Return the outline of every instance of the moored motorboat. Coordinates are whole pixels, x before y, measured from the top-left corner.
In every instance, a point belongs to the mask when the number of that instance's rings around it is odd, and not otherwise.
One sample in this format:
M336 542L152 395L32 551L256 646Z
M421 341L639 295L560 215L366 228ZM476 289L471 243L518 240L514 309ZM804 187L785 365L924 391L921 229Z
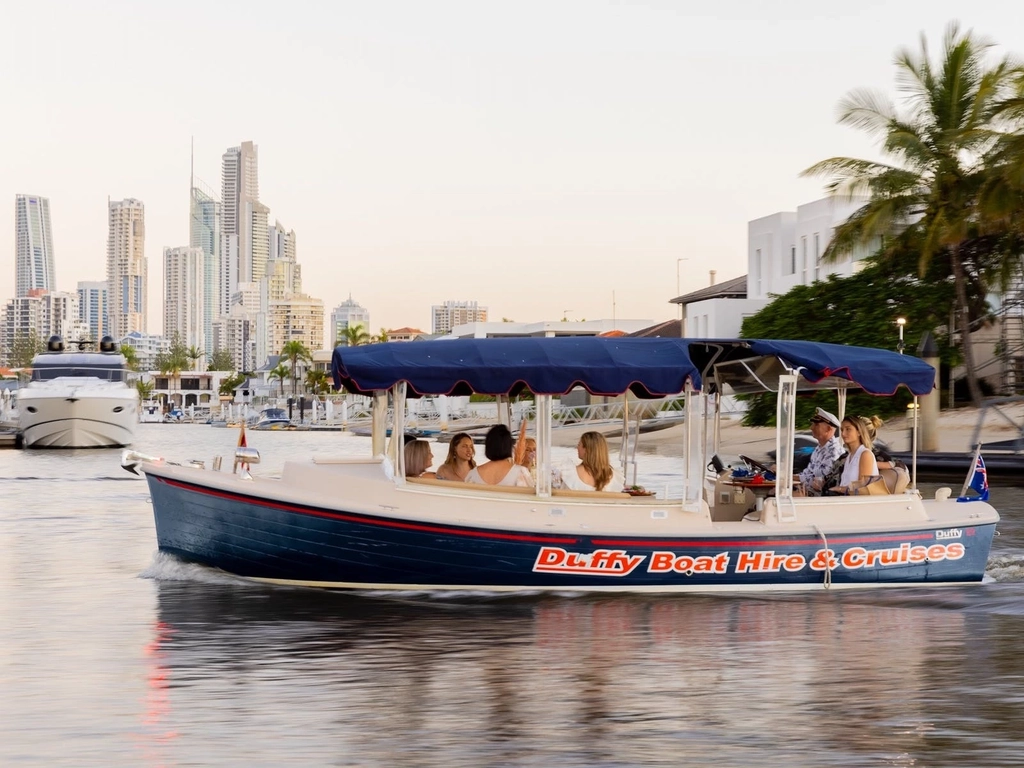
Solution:
M256 420L252 423L251 428L257 430L278 430L291 428L293 425L285 409L277 407L267 407L262 410Z
M138 417L138 392L126 383L128 369L125 360L110 337L103 337L98 352L66 351L62 340L56 336L49 339L47 351L36 356L32 362L32 377L29 383L19 390L19 427L25 448L52 448L117 447L129 445L133 441ZM87 344L79 343L81 349Z
M824 498L798 497L793 490L794 416L797 390L836 389L842 407L848 387L890 396L902 385L918 396L932 391L935 370L920 360L885 351L799 341L600 338L445 340L338 348L333 363L335 386L374 397L372 455L362 459L317 457L286 462L279 478L213 471L127 454L124 464L148 478L160 551L263 582L345 589L442 590L638 591L643 592L730 591L959 584L981 581L999 514L986 502L961 503L944 488L926 500L914 485L900 494ZM642 399L687 393L679 491L672 497L552 489L551 398L580 384L593 394L612 396L630 391ZM513 397L528 388L536 402L537 472L534 488L503 488L405 477L401 438L386 443L385 430L402 436L406 396L478 393ZM778 392L777 482L738 482L727 472L707 477L717 449L717 404L723 395L766 390ZM257 458L244 447L235 463L250 464Z
M147 400L140 403L139 416L140 423L159 423L163 421L164 417L162 406L159 401L151 400Z

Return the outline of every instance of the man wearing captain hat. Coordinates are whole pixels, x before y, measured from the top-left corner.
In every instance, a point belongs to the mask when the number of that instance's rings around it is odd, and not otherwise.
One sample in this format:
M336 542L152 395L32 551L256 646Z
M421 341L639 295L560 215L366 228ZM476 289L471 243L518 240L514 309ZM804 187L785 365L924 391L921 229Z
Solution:
M812 435L818 442L811 455L808 465L798 476L808 495L820 495L824 479L829 473L843 452L843 446L837 435L840 424L836 416L819 407L810 420L810 430Z

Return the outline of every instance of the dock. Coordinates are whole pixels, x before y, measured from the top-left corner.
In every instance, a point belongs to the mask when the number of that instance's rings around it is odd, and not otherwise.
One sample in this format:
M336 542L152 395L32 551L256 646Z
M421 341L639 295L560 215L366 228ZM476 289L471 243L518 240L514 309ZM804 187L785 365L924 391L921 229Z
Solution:
M21 437L20 432L13 430L2 430L0 433L0 449L7 448L21 448Z

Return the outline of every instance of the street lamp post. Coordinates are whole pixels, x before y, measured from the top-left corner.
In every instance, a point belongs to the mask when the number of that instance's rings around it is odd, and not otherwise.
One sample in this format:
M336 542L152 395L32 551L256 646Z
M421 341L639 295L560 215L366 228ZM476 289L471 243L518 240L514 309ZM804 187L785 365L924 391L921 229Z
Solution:
M899 317L895 320L899 331L899 339L897 349L901 356L904 352L905 347L904 338L904 331L907 321L905 317Z

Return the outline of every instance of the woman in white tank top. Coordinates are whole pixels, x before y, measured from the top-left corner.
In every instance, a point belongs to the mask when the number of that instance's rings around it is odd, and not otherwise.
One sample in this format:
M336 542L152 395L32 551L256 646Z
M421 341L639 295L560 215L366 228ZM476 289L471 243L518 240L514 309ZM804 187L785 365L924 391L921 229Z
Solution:
M878 474L878 467L873 453L870 432L865 419L855 416L846 416L842 421L840 435L847 449L847 455L839 485L833 492L849 494L869 484Z

